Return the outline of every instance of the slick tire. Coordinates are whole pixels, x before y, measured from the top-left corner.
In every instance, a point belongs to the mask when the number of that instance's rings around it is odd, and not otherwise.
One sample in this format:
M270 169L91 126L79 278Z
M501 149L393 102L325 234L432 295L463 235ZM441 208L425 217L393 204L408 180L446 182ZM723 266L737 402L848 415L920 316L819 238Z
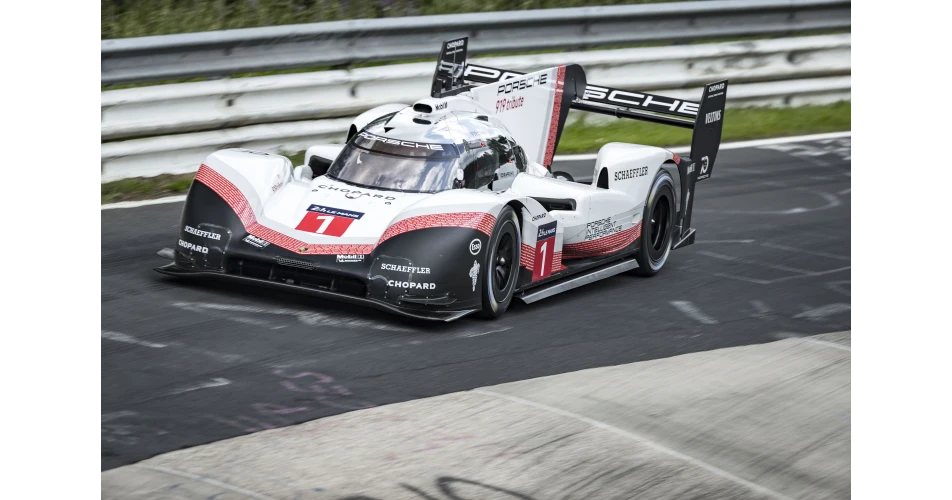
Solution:
M638 266L633 272L634 275L645 277L653 276L661 271L669 256L673 245L673 234L676 210L673 179L669 173L662 170L655 179L647 197L643 214L640 248L636 254Z
M498 216L487 246L487 255L482 272L483 276L481 317L492 319L499 317L507 310L512 300L518 278L521 248L521 233L518 219L513 209L509 206L505 206Z

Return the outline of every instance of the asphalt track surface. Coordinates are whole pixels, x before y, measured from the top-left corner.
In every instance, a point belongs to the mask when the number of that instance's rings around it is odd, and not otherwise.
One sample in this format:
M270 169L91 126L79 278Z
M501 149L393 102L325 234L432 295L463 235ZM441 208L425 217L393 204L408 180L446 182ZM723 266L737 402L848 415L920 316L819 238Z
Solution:
M769 342L785 336L809 335L850 329L850 137L836 139L721 151L713 177L698 185L693 224L698 232L696 244L673 252L664 270L653 279L619 275L528 305L516 301L503 318L493 322L470 317L451 324L423 323L356 307L250 288L183 283L156 273L152 268L169 262L155 253L175 242L182 203L175 203L102 211L101 470L106 470L174 450L359 409L547 375L734 346ZM589 160L564 167L579 172L592 168Z

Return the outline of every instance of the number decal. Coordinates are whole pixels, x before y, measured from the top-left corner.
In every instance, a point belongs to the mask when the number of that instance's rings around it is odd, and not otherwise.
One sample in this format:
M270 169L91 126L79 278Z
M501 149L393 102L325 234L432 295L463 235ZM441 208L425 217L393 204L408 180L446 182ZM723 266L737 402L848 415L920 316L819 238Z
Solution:
M547 277L551 275L553 271L553 262L557 228L557 221L539 226L537 233L533 270L532 281L536 281Z
M324 234L330 223L334 220L334 216L317 216L316 219L322 221L321 226L315 231L319 234Z
M544 276L545 274L545 264L546 246L547 245L543 244L541 250L542 255L541 264L541 269L540 274Z
M330 236L338 237L342 236L353 222L362 218L365 213L348 210L318 205L310 205L302 219L296 227L297 230Z

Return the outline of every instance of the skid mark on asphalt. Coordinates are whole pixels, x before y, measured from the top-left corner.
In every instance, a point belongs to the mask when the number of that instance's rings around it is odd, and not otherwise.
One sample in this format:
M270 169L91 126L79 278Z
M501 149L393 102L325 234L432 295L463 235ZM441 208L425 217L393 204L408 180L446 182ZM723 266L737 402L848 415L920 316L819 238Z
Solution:
M834 303L815 308L809 309L793 316L795 319L806 319L810 321L821 321L830 316L851 311L851 305L843 303Z
M826 283L826 287L834 291L849 297L851 296L851 292L850 288L851 282L850 280L843 280L841 281L834 281Z
M101 330L101 338L123 343L142 346L142 347L157 348L163 348L167 347L167 344L156 343L139 340L130 335L123 333L111 331Z
M170 305L193 312L213 314L228 320L246 323L259 324L273 329L277 329L265 320L243 316L237 316L232 313L243 313L261 315L291 316L297 319L300 323L310 326L330 326L361 329L369 329L406 332L417 332L416 328L407 328L388 323L365 319L337 312L333 314L304 310L284 308L273 308L228 304L221 304L198 302L174 302Z
M671 305L687 316L703 324L718 324L718 321L704 313L690 301L670 301Z
M779 144L769 145L759 147L758 149L776 151L781 152L793 157L807 161L821 167L828 167L832 166L830 163L819 158L828 155L836 156L838 160L849 162L851 161L851 137L840 138L821 140L812 142Z
M816 196L823 199L826 203L817 207L794 207L789 209L779 210L743 210L721 209L694 208L694 212L712 213L738 215L790 215L831 209L842 205L842 202L837 195L823 191L810 188L800 187L794 187L789 189L805 192ZM776 187L783 187L782 184L767 182L761 184Z
M208 382L202 383L173 390L166 393L169 395L175 395L207 388L219 387L231 384L230 380L223 378L215 378Z
M711 272L702 266L693 269L700 272L714 276L761 285L769 285L799 279L821 276L850 270L852 266L845 266L829 269L809 270L780 265L758 262L757 261L705 250L700 250L695 254L736 264L741 264L751 269L768 269L782 273L787 273L788 275L770 279L758 278L743 275L736 273ZM851 260L847 257L819 252L797 249L780 245L773 245L766 243L760 243L764 247L789 251L839 260Z

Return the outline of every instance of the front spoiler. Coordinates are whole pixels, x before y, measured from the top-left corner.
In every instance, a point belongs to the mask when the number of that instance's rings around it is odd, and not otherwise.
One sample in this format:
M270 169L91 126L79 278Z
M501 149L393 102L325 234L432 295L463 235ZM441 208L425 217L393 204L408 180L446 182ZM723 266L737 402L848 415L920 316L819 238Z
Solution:
M278 290L290 291L347 303L373 307L373 308L407 317L418 319L450 322L477 311L476 309L445 311L429 311L407 310L382 301L290 284L277 281L273 281L212 271L196 271L184 269L173 263L155 268L154 270L163 274L180 277L243 283Z

